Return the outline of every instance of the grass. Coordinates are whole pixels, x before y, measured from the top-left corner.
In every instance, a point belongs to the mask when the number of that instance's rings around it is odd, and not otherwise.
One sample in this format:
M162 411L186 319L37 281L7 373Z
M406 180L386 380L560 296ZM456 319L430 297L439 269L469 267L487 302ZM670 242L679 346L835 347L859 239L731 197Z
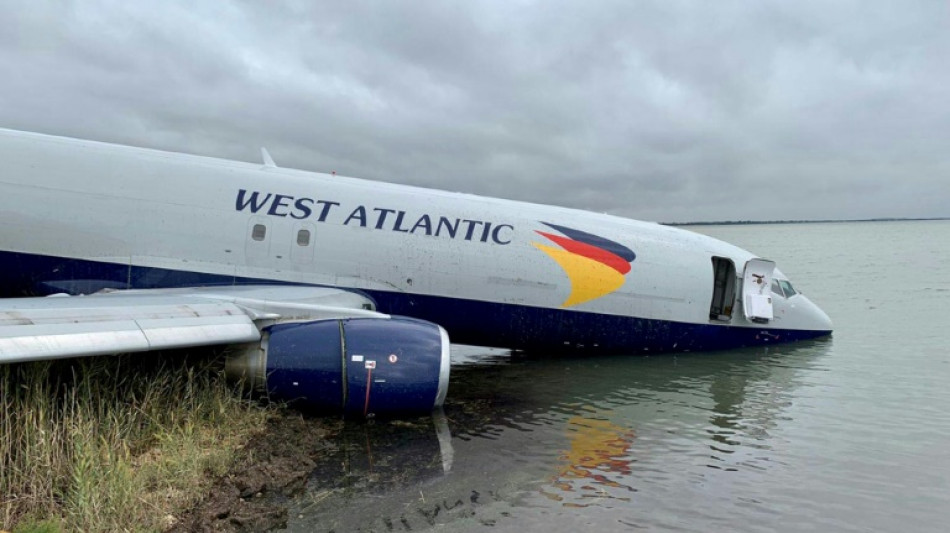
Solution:
M243 400L223 378L221 362L173 354L157 358L154 354L121 356L0 366L0 530L27 531L156 531L172 525L174 515L193 505L208 489L213 478L225 473L238 451L263 425L273 411Z

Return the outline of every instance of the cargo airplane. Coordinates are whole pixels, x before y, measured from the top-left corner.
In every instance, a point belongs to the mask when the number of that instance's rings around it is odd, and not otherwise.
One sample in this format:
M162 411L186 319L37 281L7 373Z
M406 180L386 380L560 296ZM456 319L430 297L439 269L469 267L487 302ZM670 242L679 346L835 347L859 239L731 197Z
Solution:
M772 262L715 239L680 229L590 212L279 168L263 148L261 165L0 129L0 363L228 344L227 372L274 396L355 416L426 411L443 402L448 387L450 335L454 342L542 352L614 352L632 354L723 349L786 342L828 335L833 328L827 315L794 287Z

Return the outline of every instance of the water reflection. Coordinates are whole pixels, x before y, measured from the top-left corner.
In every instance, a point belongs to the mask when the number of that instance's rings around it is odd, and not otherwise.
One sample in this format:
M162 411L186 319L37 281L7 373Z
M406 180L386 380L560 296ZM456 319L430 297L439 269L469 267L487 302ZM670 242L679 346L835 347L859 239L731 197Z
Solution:
M348 423L336 438L332 449L328 450L311 475L309 485L312 490L329 491L346 496L359 495L366 493L382 494L431 479L439 478L451 471L454 454L449 426L444 414L440 412L431 416L405 421L392 421L376 423Z
M530 359L513 356L468 357L453 367L453 380L443 416L407 422L382 422L372 425L346 427L337 449L311 476L309 497L302 498L292 515L291 530L417 530L451 522L454 527L491 525L529 515L568 512L581 513L594 504L600 513L628 509L630 504L669 490L670 479L707 484L714 472L775 468L768 455L772 431L781 425L803 369L820 369L822 356L830 350L830 339L762 349L679 356ZM359 513L341 511L354 505L366 507Z
M570 493L579 492L582 498L615 498L629 502L629 498L614 496L609 493L607 489L622 489L634 492L633 488L623 483L632 473L630 450L633 443L634 435L633 431L616 425L607 420L575 416L568 420L566 428L570 447L561 457L564 465L552 480L552 486L559 491ZM565 498L542 487L541 494L555 501L563 502ZM565 502L564 506L583 507L587 505L574 502Z

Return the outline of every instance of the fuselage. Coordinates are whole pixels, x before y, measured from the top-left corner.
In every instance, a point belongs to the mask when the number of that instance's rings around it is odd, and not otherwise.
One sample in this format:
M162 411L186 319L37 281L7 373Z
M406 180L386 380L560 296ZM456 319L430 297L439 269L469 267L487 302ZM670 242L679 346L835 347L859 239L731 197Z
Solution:
M364 291L376 301L379 311L430 320L445 327L454 342L537 350L579 349L626 352L718 349L808 338L831 333L829 318L802 295L773 294L774 318L766 323L752 322L741 313L741 280L736 279L753 254L723 242L685 230L577 210L230 161L10 131L0 129L0 284L4 297L62 290L77 292L107 287L144 289L262 281L339 287ZM728 278L733 285L714 313L716 280ZM728 263L735 267L717 279L716 266Z

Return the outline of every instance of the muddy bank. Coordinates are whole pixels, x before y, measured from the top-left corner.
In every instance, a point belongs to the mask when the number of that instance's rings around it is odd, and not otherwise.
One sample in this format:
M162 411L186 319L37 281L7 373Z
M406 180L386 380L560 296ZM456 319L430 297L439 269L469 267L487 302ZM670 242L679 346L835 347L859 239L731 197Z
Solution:
M342 421L330 418L309 417L291 410L279 411L268 423L265 431L246 446L232 469L215 483L207 495L196 507L174 520L168 532L215 531L236 532L265 531L286 526L290 499L301 492L321 456L335 451L334 437L343 427Z

